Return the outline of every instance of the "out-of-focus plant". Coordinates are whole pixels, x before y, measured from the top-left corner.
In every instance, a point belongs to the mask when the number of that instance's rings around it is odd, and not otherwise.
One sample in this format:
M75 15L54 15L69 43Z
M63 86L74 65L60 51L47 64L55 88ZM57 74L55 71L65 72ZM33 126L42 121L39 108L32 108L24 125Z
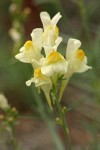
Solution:
M0 94L0 109L2 110L2 114L0 114L0 122L1 120L0 130L2 134L2 136L3 136L5 137L1 139L5 140L3 141L6 148L7 147L6 142L6 136L3 135L8 132L9 132L10 136L11 147L15 150L19 150L19 146L18 143L15 138L14 134L15 128L17 124L18 118L18 112L15 107L11 107L8 103L8 101L4 95L2 94Z
M84 46L89 57L89 61L94 69L88 74L82 76L83 83L86 78L90 78L89 79L86 84L87 88L87 92L88 90L94 94L95 96L95 100L93 101L98 101L99 103L100 95L99 97L100 86L99 79L100 73L100 69L98 65L99 63L100 65L100 58L99 60L100 50L99 52L100 46L100 26L95 23L96 19L96 16L98 19L99 14L97 12L97 16L96 15L94 20L94 15L98 9L100 1L99 3L98 1L98 5L95 1L90 2L88 1L89 2L82 0L73 0L74 3L76 3L79 9L80 14L82 22L82 26L84 29L85 39L86 37L85 41L83 38L85 44L84 45L86 46ZM84 87L85 89L85 84ZM87 42L86 40L87 38ZM91 50L91 54L90 52ZM99 23L99 20L98 21ZM80 86L81 88L81 85Z
M86 34L86 36L89 36L89 30L88 19L87 10L85 6L85 4L83 0L77 0L75 1L78 6L81 18L83 27L83 30Z
M9 29L9 33L11 37L14 42L14 47L13 45L14 53L16 53L18 49L19 49L22 44L24 40L24 23L26 20L31 11L32 10L28 7L24 7L26 8L22 9L23 0L17 0L19 1L15 0L12 0L12 2L10 6L9 7L9 11L11 15L12 21L12 26L10 30Z
M52 107L57 107L58 112L58 116L56 119L57 123L63 127L66 139L67 147L70 150L72 149L71 144L69 133L69 131L65 116L65 112L69 109L65 107L67 106L62 107L60 103L64 90L69 81L69 80L73 74L78 72L81 73L86 71L91 68L91 67L87 65L87 58L84 52L81 48L80 50L81 43L79 40L70 38L68 41L68 43L66 51L66 58L64 58L58 51L57 53L57 48L61 42L63 38L59 36L59 30L57 26L58 21L61 17L60 13L58 13L51 19L48 13L46 12L41 12L40 15L41 20L43 24L43 28L44 29L40 28L33 29L32 34L31 32L32 41L27 41L24 45L20 50L19 55L18 53L15 57L22 62L26 63L30 63L33 67L34 71L34 74L32 78L26 82L26 86L30 86L32 82L36 84L35 85L38 89L40 93L41 89L44 93L51 110L55 109ZM59 88L61 90L58 90L58 86Z

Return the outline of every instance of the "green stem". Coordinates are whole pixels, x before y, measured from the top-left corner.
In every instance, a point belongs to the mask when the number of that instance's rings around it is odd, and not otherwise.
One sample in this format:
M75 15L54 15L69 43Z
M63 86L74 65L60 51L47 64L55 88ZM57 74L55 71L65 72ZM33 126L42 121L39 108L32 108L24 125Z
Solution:
M68 149L66 150L72 150L71 142L69 134L69 131L66 119L65 114L62 110L62 107L60 103L59 102L57 91L56 87L55 89L55 100L56 106L58 110L59 116L62 122L62 125L64 130L66 141L67 147Z
M14 149L15 150L19 150L19 147L17 142L14 136L14 131L11 127L10 133L11 137L11 142Z
M61 121L62 119L62 124L64 131L66 139L66 142L68 145L67 144L68 150L71 150L71 142L69 134L69 131L66 119L63 112L62 113L62 108L59 102L56 101L56 105L60 116Z
M2 138L3 150L7 150L6 139L6 137L4 129L1 127L0 128L2 129L0 129L2 136L1 140Z

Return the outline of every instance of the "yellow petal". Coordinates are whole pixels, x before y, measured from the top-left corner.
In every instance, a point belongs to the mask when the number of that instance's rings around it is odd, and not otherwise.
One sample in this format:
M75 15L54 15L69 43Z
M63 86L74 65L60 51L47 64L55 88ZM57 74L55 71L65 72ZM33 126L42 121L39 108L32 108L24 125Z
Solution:
M58 52L52 52L52 54L51 52L47 58L46 65L53 64L51 63L56 63L64 59L62 55Z
M38 68L34 70L34 76L35 78L40 77L42 76L41 69L42 68Z
M84 54L83 50L79 49L78 51L77 49L76 57L82 61L83 61L83 60L85 56L85 52Z
M24 44L24 46L26 50L30 50L33 46L32 40L31 42L30 40L28 41Z

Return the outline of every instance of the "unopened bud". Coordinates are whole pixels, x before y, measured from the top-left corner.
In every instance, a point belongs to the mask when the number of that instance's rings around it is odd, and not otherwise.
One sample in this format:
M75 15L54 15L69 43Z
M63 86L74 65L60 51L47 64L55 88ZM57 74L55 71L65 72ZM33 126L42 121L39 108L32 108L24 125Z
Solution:
M23 11L23 12L25 15L29 15L31 13L31 9L28 7L26 7Z
M12 13L16 11L17 11L17 5L14 3L12 3L9 8L9 11Z
M68 111L67 107L65 106L62 108L62 112L65 113Z
M12 110L12 112L16 112L17 111L15 107L13 107Z
M9 117L8 120L9 122L13 122L14 120L14 118L13 117Z
M58 117L56 119L57 124L62 125L63 124L61 119Z

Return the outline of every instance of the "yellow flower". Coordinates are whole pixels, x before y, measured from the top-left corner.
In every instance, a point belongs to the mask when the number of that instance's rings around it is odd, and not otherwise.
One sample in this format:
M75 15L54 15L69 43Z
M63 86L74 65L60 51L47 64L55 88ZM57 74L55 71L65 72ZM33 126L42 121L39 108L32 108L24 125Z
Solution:
M19 60L25 63L31 63L35 69L38 65L39 67L39 61L42 57L41 51L42 47L42 29L40 28L36 28L38 29L34 29L31 34L32 40L32 41L30 40L25 43L23 47L21 47L19 54L18 53L15 57Z
M80 72L79 73L87 71L87 70L93 68L87 65L87 58L83 50L81 49L79 49L81 45L81 42L79 40L70 38L68 41L68 43L66 51L66 58L69 63L68 70L68 74L71 75L76 72Z
M61 17L60 13L59 12L51 19L49 14L46 12L41 12L40 14L41 22L42 20L44 30L43 35L43 45L45 52L46 56L48 55L54 50L56 51L57 48L60 43L61 43L62 39L63 38L59 37L59 30L56 24L57 24L57 23Z
M68 62L64 59L64 57L58 52L51 52L47 57L42 60L43 62L41 63L43 63L41 67L41 70L42 74L46 75L46 76L50 77L54 75L54 76L58 74L63 74L67 73Z
M66 59L68 62L68 68L67 72L64 76L64 78L68 79L63 81L62 82L62 83L59 96L59 101L61 100L62 96L63 93L66 86L67 85L70 78L73 74L77 72L77 73L81 73L87 71L87 70L92 68L92 67L87 65L87 57L85 55L84 51L81 49L79 49L81 45L81 42L79 40L70 38L68 41L68 43L66 51Z
M57 30L56 25L61 17L62 17L59 11L51 20L49 13L48 15L48 13L44 11L45 12L41 12L40 14L41 22L42 20L44 30L45 30L49 27L53 28L56 32L57 34L58 32L58 28Z
M51 101L50 96L49 94L52 87L52 84L51 79L46 76L42 74L41 69L42 68L36 68L34 71L34 78L32 78L25 83L27 84L25 85L30 86L32 82L36 84L34 85L39 88L40 87L43 91L46 97L48 103L51 109L52 109Z

